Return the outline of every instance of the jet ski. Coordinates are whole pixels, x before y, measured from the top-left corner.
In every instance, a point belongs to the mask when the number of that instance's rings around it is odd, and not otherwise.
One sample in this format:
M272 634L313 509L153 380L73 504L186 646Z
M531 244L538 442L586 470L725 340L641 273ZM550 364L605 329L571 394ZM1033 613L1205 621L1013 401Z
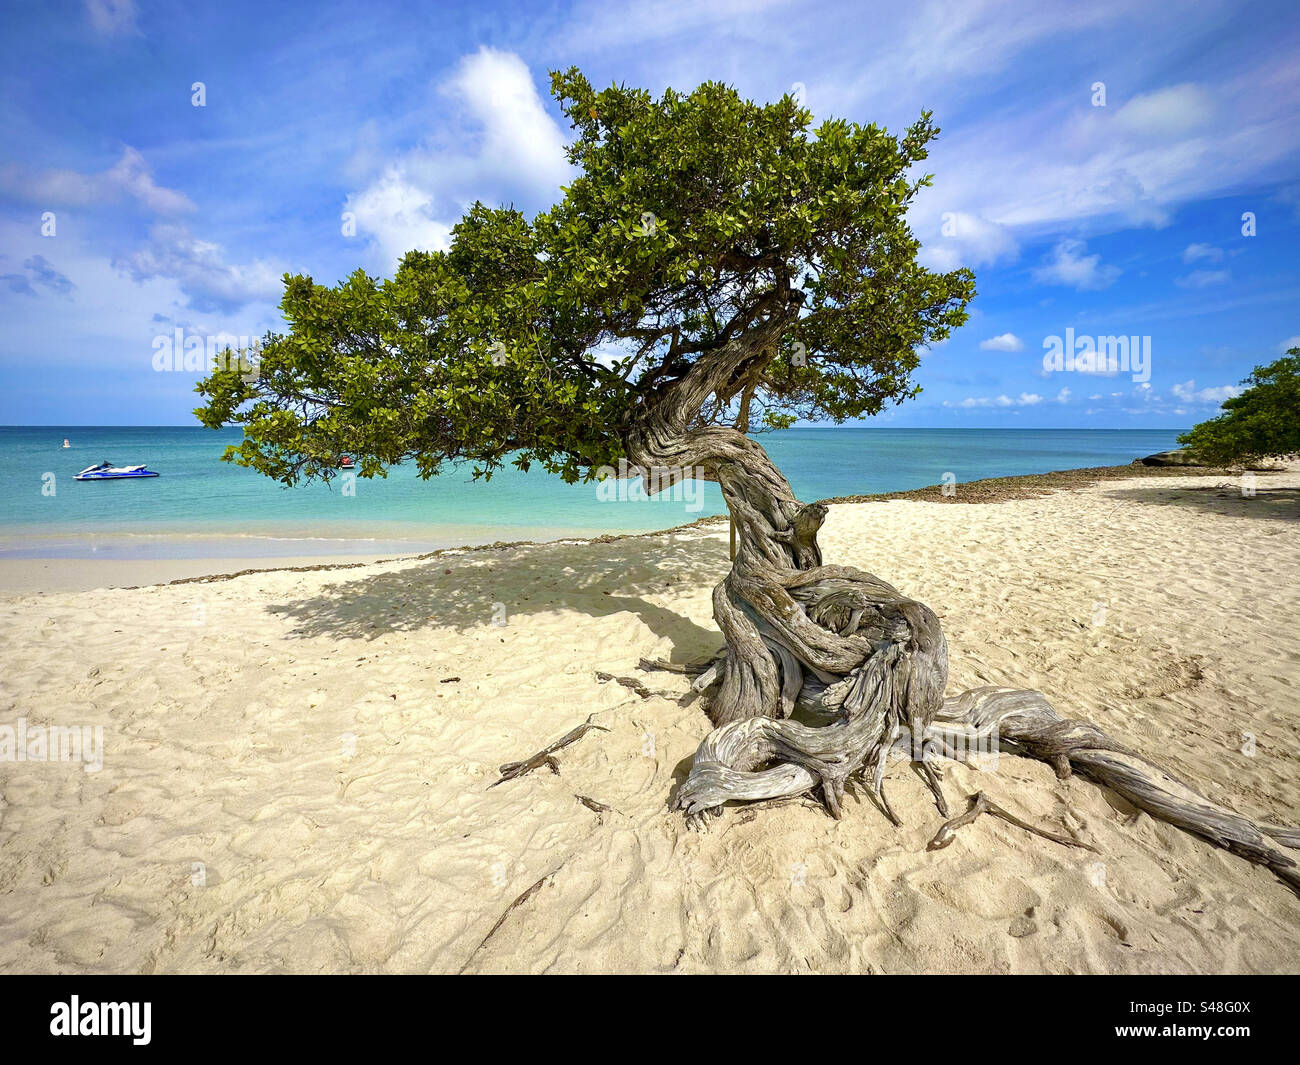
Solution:
M75 475L74 479L80 481L158 477L158 473L148 470L144 464L120 467L114 466L111 462L105 461L89 467Z

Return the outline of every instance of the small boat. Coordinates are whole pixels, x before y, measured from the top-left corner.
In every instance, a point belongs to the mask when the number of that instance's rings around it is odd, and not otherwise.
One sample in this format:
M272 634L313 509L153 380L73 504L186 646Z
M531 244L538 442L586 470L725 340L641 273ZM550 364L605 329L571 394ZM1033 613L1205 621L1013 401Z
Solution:
M86 468L74 477L75 480L82 481L158 477L158 473L148 470L144 464L139 465L120 467L114 466L111 462L105 461Z
M70 442L66 437L62 445L63 449L67 449L71 447Z
M351 457L344 455L339 458L337 465L339 469L355 469L355 462Z

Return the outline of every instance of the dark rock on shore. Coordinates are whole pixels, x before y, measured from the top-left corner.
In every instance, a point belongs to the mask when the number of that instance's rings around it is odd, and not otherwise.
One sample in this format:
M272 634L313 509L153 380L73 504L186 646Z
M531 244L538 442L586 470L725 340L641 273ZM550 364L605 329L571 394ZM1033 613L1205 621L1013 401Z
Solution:
M1204 466L1188 449L1178 449L1153 454L1138 460L1142 465L1162 467L1167 466Z

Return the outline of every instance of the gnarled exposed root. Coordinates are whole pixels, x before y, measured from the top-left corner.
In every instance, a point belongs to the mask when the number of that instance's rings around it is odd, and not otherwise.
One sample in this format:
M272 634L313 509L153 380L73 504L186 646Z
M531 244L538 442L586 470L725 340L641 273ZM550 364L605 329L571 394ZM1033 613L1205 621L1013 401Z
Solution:
M749 800L802 793L822 784L829 810L838 817L838 803L825 788L854 774L871 773L878 787L885 756L892 746L908 751L924 768L928 754L957 758L973 753L994 753L1001 747L1060 767L1064 765L1117 792L1140 810L1269 869L1300 895L1300 867L1284 848L1300 848L1300 829L1259 824L1206 798L1168 770L1120 744L1090 722L1061 718L1039 692L989 686L973 689L946 700L922 733L892 741L881 721L900 718L898 685L910 662L895 643L873 655L863 667L836 687L852 682L856 693L848 717L814 729L791 721L755 719L717 728L700 746L694 766L677 797L676 804L695 814L734 799ZM985 801L944 827L937 838L943 846L953 830L986 810L1056 842L1077 844L1031 827Z
M930 757L924 757L916 764L922 777L935 797L938 810L945 818L949 816L949 810L945 795L942 790L941 780L938 772L935 768Z
M1209 800L1168 770L1112 740L1090 722L1060 718L1039 692L987 687L972 690L946 702L939 715L944 721L987 730L995 728L1002 741L1021 753L1050 762L1065 758L1073 769L1116 792L1140 810L1269 869L1300 895L1300 865L1281 848L1300 848L1300 829L1260 824Z
M926 849L934 850L941 849L951 844L957 830L975 822L981 814L988 813L1026 831L1062 845L1085 849L1096 852L1096 848L1086 843L1036 827L1010 813L988 798L984 792L979 792L973 797L967 812L945 822Z

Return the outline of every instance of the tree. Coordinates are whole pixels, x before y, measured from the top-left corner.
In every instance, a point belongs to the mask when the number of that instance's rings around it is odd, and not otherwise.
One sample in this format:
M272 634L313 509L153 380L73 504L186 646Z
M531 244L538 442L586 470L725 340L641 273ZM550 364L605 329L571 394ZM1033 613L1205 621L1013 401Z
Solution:
M1300 451L1300 348L1292 347L1285 356L1266 366L1258 366L1241 383L1251 387L1222 403L1223 413L1180 436L1178 440L1201 460L1214 465L1231 465Z
M1135 802L1169 793L1127 762L1104 769L1122 748L1055 716L1038 695L993 689L944 701L948 650L936 614L869 573L823 562L817 536L826 508L802 503L753 435L800 419L840 421L872 414L912 396L919 351L964 322L975 284L969 271L934 272L921 266L905 212L929 178L915 173L937 131L926 112L898 138L877 127L830 119L811 131L811 114L789 97L761 106L714 82L686 94L613 87L597 92L577 70L552 74L552 90L575 132L568 156L578 171L560 203L529 221L516 210L475 204L455 228L448 251L408 253L390 282L358 272L334 289L288 276L282 308L290 331L266 338L257 375L221 368L198 386L208 402L195 413L206 426L241 424L246 438L225 456L286 483L333 474L339 454L356 455L362 477L411 459L426 478L460 459L486 477L508 460L525 470L535 463L571 482L621 469L661 487L690 476L718 483L739 535L736 558L712 598L727 650L708 712L715 726L674 800L695 821L718 812L724 802L818 791L836 817L850 779L859 779L892 819L882 786L887 754L907 737L943 811L947 808L928 754L994 733L1065 766L1086 761L1103 781L1128 773ZM1274 856L1253 824L1226 813L1236 837Z

